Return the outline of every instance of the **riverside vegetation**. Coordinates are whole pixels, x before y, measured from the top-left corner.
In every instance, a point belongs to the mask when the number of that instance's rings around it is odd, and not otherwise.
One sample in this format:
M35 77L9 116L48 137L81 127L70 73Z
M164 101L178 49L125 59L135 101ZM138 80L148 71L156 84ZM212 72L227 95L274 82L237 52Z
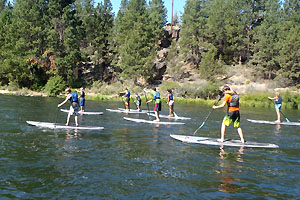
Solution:
M175 16L174 25L180 28L171 32L167 29L166 10L163 0L122 0L118 13L113 13L111 1L105 0L95 5L93 0L72 0L63 2L59 0L22 0L14 1L0 0L0 70L0 86L12 90L21 90L21 94L32 91L45 92L50 96L59 95L66 87L77 88L84 86L90 94L88 98L101 99L120 99L114 95L127 84L133 92L142 92L142 87L157 86L162 92L169 88L175 89L176 101L187 103L212 103L220 86L227 83L232 85L229 78L236 66L243 66L247 69L243 73L244 77L252 75L250 79L244 80L242 84L258 80L274 82L274 89L284 87L300 89L300 4L298 0L273 1L237 0L188 0L181 17ZM267 107L273 104L265 99L268 95L264 92L252 94L241 93L242 105ZM284 101L283 108L299 108L299 95L287 92L282 94ZM163 57L158 52L165 52ZM92 95L94 93L102 95Z

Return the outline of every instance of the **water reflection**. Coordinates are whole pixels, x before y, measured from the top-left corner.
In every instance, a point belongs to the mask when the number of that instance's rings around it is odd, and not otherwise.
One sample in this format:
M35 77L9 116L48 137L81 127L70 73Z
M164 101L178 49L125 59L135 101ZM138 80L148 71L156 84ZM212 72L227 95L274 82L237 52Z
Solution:
M279 133L280 132L281 126L280 124L276 124L276 129Z
M219 176L220 176L221 184L220 183L218 187L220 192L233 193L237 192L240 187L232 182L236 181L234 177L235 173L236 173L235 170L238 166L238 168L242 167L239 165L237 166L235 162L243 163L244 162L242 157L244 149L244 147L240 147L237 153L229 153L224 150L224 146L222 146L221 145L219 154L220 160L219 165L221 169L216 171Z

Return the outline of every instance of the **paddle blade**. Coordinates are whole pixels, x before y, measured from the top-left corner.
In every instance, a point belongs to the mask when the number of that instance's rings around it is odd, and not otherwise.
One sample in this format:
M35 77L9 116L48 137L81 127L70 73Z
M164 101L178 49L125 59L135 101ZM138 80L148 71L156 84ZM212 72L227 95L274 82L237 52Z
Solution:
M193 134L194 136L196 132L204 126L205 122L203 122Z
M178 115L174 112L173 112L175 117L178 118Z
M285 118L287 122L289 122L291 121L287 118Z

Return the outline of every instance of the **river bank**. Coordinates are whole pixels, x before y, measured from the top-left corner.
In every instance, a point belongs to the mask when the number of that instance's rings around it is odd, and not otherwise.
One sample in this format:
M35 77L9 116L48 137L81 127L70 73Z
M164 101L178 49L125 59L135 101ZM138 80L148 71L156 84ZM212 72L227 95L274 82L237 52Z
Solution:
M268 108L273 108L273 101L268 100L267 96L272 96L275 94L270 93L256 92L258 93L240 94L240 103L241 107L247 107ZM285 109L295 109L300 110L300 95L292 93L287 91L281 94L283 99L283 103L282 108ZM216 99L189 98L180 97L175 97L175 102L179 104L195 104L211 106L216 103ZM43 92L38 92L26 89L14 91L0 89L0 94L10 95L23 96L33 96L48 97L47 93ZM86 94L86 100L105 101L121 101L121 98L117 95L108 95L92 93L87 91ZM141 96L142 101L145 102L145 97ZM165 102L166 98L162 97L162 101ZM58 96L59 97L64 98L63 94ZM135 97L133 95L132 99L133 101Z

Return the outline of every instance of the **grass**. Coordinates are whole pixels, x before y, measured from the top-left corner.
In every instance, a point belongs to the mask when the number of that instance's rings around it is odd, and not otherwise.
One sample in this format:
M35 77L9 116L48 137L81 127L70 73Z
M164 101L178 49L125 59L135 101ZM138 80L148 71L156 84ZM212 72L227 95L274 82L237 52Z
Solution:
M274 102L268 99L269 96L272 97L275 95L271 93L252 93L254 94L249 94L241 95L240 98L240 105L243 107L267 108L273 108L274 106ZM282 96L283 100L282 108L287 109L300 109L300 95L298 94L284 93L280 96ZM175 102L179 104L195 104L211 106L215 104L217 100L215 99L208 99L208 100L200 98L193 98L175 97ZM87 93L86 99L90 100L113 101L121 101L120 97L116 96L108 95L96 94L98 95L89 96ZM141 96L142 102L145 102L145 96ZM165 102L167 101L166 98L162 98L162 101ZM148 96L147 96L148 101L152 97ZM133 99L135 100L134 94L132 98ZM222 102L222 100L218 103Z

